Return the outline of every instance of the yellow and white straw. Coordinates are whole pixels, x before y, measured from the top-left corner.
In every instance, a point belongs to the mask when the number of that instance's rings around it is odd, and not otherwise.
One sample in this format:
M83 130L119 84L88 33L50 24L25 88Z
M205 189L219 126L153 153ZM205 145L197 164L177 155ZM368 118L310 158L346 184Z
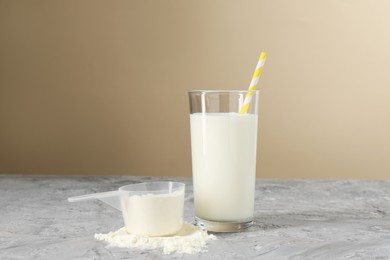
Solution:
M251 91L254 90L256 90L258 82L260 77L266 60L267 54L264 52L263 51L260 55L259 60L257 64L256 68L252 77L252 79L250 85L248 89L249 92L246 94L242 107L241 106L240 113L241 115L247 113L252 97L252 96L255 92Z

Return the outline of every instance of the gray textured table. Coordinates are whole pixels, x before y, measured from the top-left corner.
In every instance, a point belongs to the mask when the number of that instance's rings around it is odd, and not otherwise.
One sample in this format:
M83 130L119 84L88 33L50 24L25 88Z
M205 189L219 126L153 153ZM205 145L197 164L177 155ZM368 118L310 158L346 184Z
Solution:
M390 181L331 181L309 180L288 181L276 180L258 180L256 187L255 225L247 232L218 235L219 240L209 242L208 252L197 255L162 255L161 250L143 251L115 248L107 248L105 242L94 241L94 233L104 233L120 228L123 224L120 212L98 201L67 203L67 197L89 193L113 190L125 184L160 179L144 177L17 177L0 175L0 259L379 259L390 259ZM191 222L193 218L193 202L191 181L187 179L168 179L186 182L186 194L185 219Z

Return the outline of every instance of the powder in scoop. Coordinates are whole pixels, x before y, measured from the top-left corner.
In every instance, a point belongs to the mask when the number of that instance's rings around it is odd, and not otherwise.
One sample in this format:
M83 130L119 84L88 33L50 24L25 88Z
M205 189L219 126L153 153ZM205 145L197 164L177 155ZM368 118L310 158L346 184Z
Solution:
M157 237L153 237L131 234L127 232L125 227L119 229L119 230L105 234L95 234L95 239L108 242L110 246L126 248L147 249L163 249L163 254L180 253L194 254L205 251L206 242L210 240L217 240L216 236L207 234L207 231L201 230L200 228L188 223L184 223L180 231L176 234L172 236Z

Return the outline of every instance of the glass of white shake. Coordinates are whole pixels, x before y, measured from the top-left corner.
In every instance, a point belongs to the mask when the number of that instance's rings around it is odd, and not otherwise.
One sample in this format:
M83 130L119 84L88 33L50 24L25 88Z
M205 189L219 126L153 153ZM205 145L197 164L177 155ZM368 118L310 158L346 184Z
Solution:
M195 212L195 219L197 224L209 231L220 232L231 232L244 230L253 224L256 170L256 159L258 116L258 103L259 91L223 90L196 90L189 92L192 160ZM240 114L246 95L251 95L252 99L246 112Z

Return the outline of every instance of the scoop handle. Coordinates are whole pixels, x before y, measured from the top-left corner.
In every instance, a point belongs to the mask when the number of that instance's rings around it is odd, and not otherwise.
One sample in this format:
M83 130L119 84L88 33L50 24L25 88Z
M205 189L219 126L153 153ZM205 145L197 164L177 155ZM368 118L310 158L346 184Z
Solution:
M109 197L116 196L120 195L118 191L109 191L107 192L96 193L83 195L70 197L68 199L69 202L74 202L88 200L104 198Z
M119 191L110 191L106 192L96 193L70 197L69 196L68 201L71 202L85 201L88 200L98 199L102 201L119 210L123 210L121 208L120 198L119 195Z

